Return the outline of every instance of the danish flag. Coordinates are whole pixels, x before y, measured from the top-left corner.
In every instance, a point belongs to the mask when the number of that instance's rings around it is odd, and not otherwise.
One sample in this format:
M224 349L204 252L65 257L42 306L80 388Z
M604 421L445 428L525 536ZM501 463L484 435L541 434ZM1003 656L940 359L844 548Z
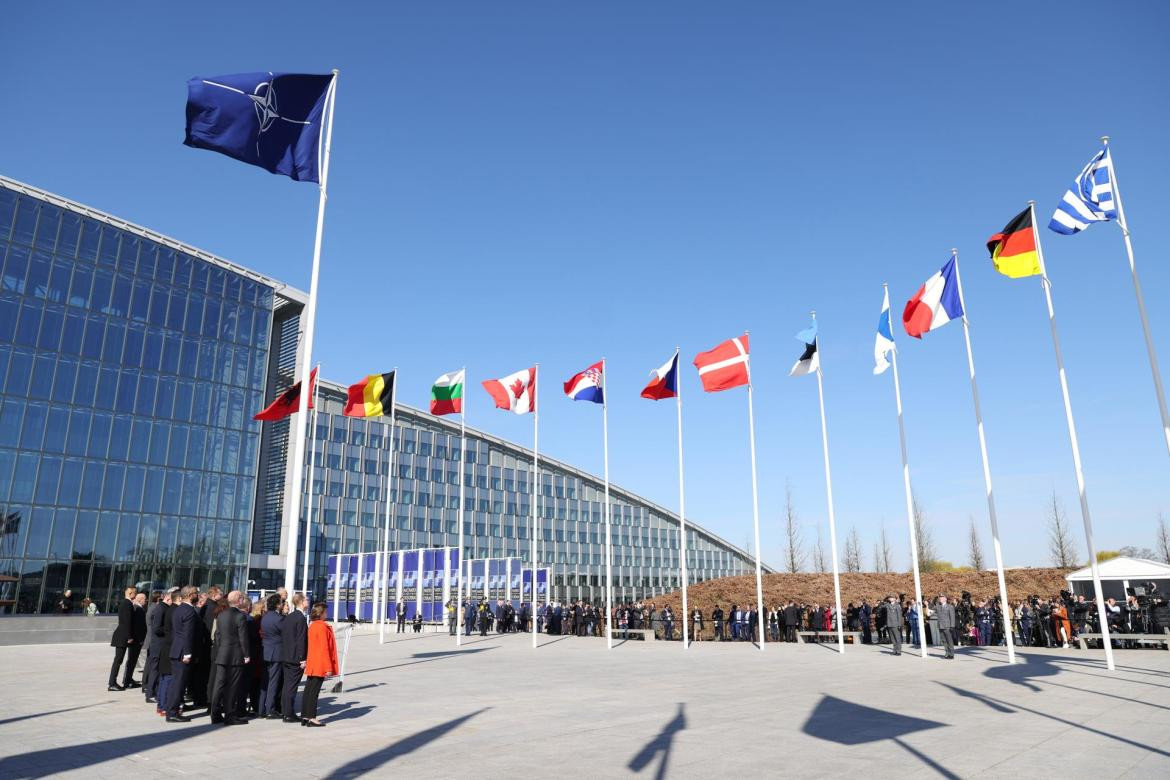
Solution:
M749 384L749 344L748 333L726 341L708 351L695 356L694 363L698 371L705 392L715 392Z

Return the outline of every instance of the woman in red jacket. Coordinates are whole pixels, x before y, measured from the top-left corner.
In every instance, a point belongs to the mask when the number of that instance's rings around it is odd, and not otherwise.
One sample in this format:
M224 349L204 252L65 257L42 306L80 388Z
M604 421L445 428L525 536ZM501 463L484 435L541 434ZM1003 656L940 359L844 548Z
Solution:
M302 699L302 726L321 727L325 725L317 719L317 703L319 694L325 678L338 674L338 660L336 644L333 630L324 619L326 608L325 602L318 602L312 606L309 618L310 622L308 630L308 649L304 672L307 679Z

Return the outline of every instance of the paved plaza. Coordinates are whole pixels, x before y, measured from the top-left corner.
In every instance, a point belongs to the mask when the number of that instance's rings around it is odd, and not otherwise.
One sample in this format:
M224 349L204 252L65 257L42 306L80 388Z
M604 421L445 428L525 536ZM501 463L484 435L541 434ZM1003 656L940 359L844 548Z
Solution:
M255 721L238 729L210 725L205 715L187 724L165 724L135 691L109 693L104 690L112 649L97 644L0 647L0 777L319 777L389 776L458 778L811 776L816 777L1170 777L1170 652L1119 651L1117 673L1105 671L1099 651L1029 651L1015 668L1006 666L1001 648L965 649L955 661L890 656L877 647L848 647L844 658L825 645L770 645L761 653L750 645L702 643L684 651L679 643L625 641L607 654L603 640L545 637L534 651L528 635L472 637L459 649L446 634L408 635L381 646L367 628L352 641L344 693L322 695L324 729L310 730L277 721Z

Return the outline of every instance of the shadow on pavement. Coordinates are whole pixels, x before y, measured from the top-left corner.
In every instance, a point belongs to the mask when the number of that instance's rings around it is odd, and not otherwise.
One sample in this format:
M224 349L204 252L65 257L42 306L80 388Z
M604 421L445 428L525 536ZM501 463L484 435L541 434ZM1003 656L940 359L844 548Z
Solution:
M222 727L205 724L175 728L167 724L158 724L164 728L144 734L76 745L84 750L69 751L57 747L0 757L0 777L44 777L68 770L82 769L126 756L168 746L185 740L219 732Z
M0 720L0 725L2 725L51 715L102 706L115 703L112 699L111 701L102 702L74 707L61 709L45 712L34 713Z
M825 695L803 726L803 733L824 740L848 746L891 740L932 769L947 778L957 778L958 776L902 739L908 734L943 727L949 724L906 716L873 708Z
M500 647L495 645L490 647L465 650L437 651L425 653L414 653L411 657L419 660L407 661L402 663L347 672L348 677L378 671L434 661L461 655L483 652Z
M401 739L379 750L348 762L327 775L328 780L357 777L369 772L373 772L399 757L410 753L422 747L456 729L472 718L484 712L490 708L483 708Z
M991 696L970 691L942 682L935 681L940 685L950 690L957 695L966 698L970 698L981 702L997 712L1006 713L1025 712L1100 736L1170 758L1170 752L1115 734L1064 718L1014 703L1004 701Z
M686 728L685 705L679 702L678 709L678 714L664 726L662 730L633 757L628 764L628 769L639 773L651 763L658 754L663 754L656 774L656 780L662 780L666 777L669 758L674 735Z

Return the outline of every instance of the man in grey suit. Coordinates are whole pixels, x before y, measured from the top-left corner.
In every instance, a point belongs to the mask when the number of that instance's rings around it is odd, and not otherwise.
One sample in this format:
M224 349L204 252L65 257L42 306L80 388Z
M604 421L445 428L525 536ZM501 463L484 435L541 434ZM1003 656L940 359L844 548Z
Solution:
M945 651L945 658L954 659L954 633L957 623L955 607L949 603L947 595L940 595L937 604L932 613L937 616L940 636L943 642Z
M902 608L895 596L891 595L880 607L884 612L886 630L892 642L893 656L901 655L902 634L904 625Z

